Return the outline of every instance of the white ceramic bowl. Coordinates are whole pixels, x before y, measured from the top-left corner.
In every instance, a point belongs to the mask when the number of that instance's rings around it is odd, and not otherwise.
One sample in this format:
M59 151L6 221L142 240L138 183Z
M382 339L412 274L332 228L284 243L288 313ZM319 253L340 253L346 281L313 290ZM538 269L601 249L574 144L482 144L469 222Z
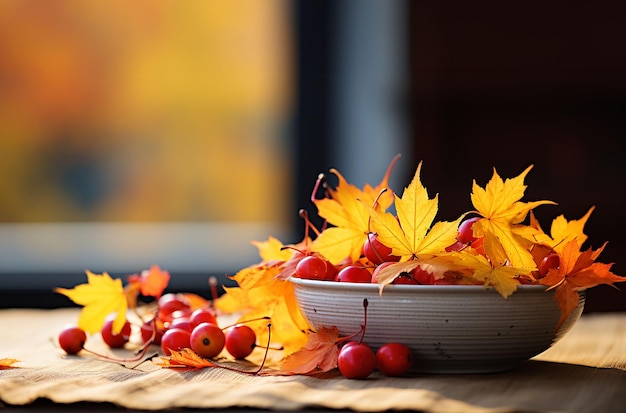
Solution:
M547 349L571 329L582 313L585 297L581 292L578 306L557 331L560 312L552 291L546 291L545 287L522 285L506 300L493 289L467 285L388 285L379 296L378 285L309 280L292 278L299 307L314 328L337 326L342 337L359 331L364 315L363 300L368 299L367 323L364 341L375 349L388 342L401 342L409 346L414 354L414 372L433 373L476 373L497 372L510 370Z

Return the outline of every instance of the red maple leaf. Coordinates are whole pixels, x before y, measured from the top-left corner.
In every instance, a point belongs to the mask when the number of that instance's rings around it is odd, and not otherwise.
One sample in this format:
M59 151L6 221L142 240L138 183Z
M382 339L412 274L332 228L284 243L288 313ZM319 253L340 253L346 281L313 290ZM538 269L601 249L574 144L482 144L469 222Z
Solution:
M560 254L560 266L556 269L550 269L547 275L538 281L539 283L556 289L556 299L561 310L560 326L577 306L579 301L579 296L578 292L602 284L612 285L617 282L625 282L626 278L616 275L610 271L612 264L606 264L595 261L603 250L606 244L596 250L590 248L582 252L577 240L573 239L566 244Z

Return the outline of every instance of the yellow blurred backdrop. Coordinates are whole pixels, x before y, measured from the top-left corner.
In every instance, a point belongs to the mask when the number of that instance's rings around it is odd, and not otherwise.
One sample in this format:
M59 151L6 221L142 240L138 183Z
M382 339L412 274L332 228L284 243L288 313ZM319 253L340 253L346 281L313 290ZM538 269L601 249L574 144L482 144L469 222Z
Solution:
M0 0L0 222L161 221L289 221L294 213L289 202L293 180L289 141L285 135L292 98L292 59L288 2L277 0L206 0L202 1L114 0L58 0L54 1Z

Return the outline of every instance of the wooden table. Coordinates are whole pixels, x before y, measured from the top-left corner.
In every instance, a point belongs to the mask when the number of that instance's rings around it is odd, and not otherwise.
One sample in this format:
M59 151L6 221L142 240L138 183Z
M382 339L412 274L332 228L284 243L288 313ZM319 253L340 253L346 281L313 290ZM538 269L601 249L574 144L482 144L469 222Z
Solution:
M66 357L56 344L55 338L64 325L76 320L78 309L40 310L0 310L0 358L14 358L20 360L13 368L0 370L0 406L14 408L44 405L48 407L65 408L92 403L106 403L90 405L142 410L185 409L226 409L320 410L325 409L363 411L407 410L429 412L626 412L626 313L599 313L585 314L568 334L552 348L512 372L478 375L416 375L405 378L388 378L375 374L366 380L346 380L336 373L315 377L265 377L245 375L221 369L203 369L184 372L160 368L149 361L133 369L98 360L87 355ZM108 352L96 335L91 343Z

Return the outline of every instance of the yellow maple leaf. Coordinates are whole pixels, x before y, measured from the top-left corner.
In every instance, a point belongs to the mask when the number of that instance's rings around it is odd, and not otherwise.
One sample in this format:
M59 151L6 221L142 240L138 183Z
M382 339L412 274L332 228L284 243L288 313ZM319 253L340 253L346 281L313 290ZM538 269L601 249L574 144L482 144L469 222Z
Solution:
M332 226L324 230L315 240L310 250L320 253L333 264L337 264L348 258L356 262L361 255L363 245L370 230L368 206L382 210L388 209L394 199L388 188L388 180L398 155L392 161L382 181L375 187L366 184L362 190L351 184L335 169L330 170L338 179L338 186L334 189L328 189L330 198L314 199L313 201L317 207L319 216L323 218Z
M472 271L474 279L483 283L485 287L492 286L502 297L507 298L516 290L519 283L518 278L520 273L525 270L508 265L500 265L491 263L485 256L479 254L457 253L463 257L458 261Z
M532 167L532 165L516 177L503 181L494 168L493 176L484 188L480 187L474 179L471 197L472 203L482 218L475 222L473 226L474 235L478 237L484 237L484 250L495 266L509 264L520 269L524 274L528 274L536 268L533 258L527 248L534 242L539 231L531 226L519 225L533 208L543 204L554 204L554 202L545 200L530 202L520 202L525 190L524 179Z
M257 247L259 254L263 262L280 261L286 261L291 258L294 250L284 249L281 241L276 238L271 236L265 241L253 241L252 244Z
M587 235L583 232L584 226L595 207L591 207L583 217L577 220L567 220L564 215L560 215L553 220L551 227L550 234L551 236L547 243L551 247L558 253L562 252L564 247L572 240L576 239L579 245L583 245L587 239Z
M75 303L83 306L78 321L78 326L89 333L95 333L100 331L107 317L115 312L115 317L112 328L113 333L120 332L126 320L127 301L121 279L112 279L107 272L100 275L95 274L89 271L86 271L88 283L78 285L72 289L56 288L54 291L68 297Z
M451 256L444 250L456 241L457 229L462 216L452 222L442 221L432 224L438 210L438 195L430 199L426 189L420 181L421 163L420 163L410 184L405 188L401 197L394 195L397 217L390 212L380 211L370 208L372 230L378 234L378 241L392 249L392 254L400 257L401 262L413 260L434 266L434 256L438 255L437 261L446 260L445 256ZM379 276L379 284L384 285L392 282L394 277L391 269ZM400 265L395 265L394 269L400 269Z

